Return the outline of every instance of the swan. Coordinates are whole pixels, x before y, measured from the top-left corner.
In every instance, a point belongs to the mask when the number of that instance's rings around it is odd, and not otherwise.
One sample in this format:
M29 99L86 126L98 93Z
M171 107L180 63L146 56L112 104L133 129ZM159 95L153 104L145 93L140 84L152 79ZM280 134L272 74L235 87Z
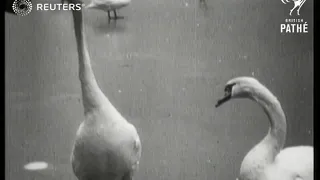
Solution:
M74 173L78 180L129 180L133 179L133 174L138 168L141 155L141 144L139 136L135 127L122 116L103 93L97 83L92 69L84 30L83 17L83 13L81 9L80 11L72 11L78 55L79 67L79 77L81 85L82 95L82 100L84 112L84 120L80 125L76 133L76 136L71 155L71 162ZM72 3L78 0L67 0Z
M129 5L131 2L131 0L92 0L91 3L86 6L87 9L97 9L102 10L106 12L107 12L109 20L112 19L117 19L120 18L117 14L116 10ZM110 12L113 11L114 17L112 18Z
M314 154L312 146L300 146L290 147L283 149L286 136L286 117L278 100L269 90L256 79L249 77L237 77L228 81L224 88L225 93L224 97L217 102L216 107L218 107L229 100L235 98L248 98L256 102L261 106L268 117L270 122L270 127L266 136L256 145L250 150L244 158L241 165L239 178L236 180L313 180L313 168Z

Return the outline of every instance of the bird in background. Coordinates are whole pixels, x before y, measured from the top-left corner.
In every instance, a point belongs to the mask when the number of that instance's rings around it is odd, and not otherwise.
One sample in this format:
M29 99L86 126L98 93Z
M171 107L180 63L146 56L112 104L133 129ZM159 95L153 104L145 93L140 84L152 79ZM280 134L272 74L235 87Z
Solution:
M270 127L268 132L262 140L250 150L244 158L241 165L239 178L236 180L313 180L314 167L314 151L312 146L296 146L283 149L286 137L286 118L279 101L268 89L257 80L251 77L237 77L230 80L226 83L224 91L225 93L224 97L217 102L216 107L220 106L231 99L242 98L247 98L254 101L260 105L268 117L270 123Z
M81 87L84 118L77 131L74 145L72 150L71 161L73 171L78 180L132 180L134 175L139 166L142 148L139 136L135 127L122 116L100 89L96 80L91 64L91 59L88 51L88 47L85 35L85 30L83 20L83 10L78 11L74 10L72 13L78 55L80 87ZM66 0L70 3L82 3L78 0Z
M116 20L122 18L120 19L124 18L117 15L117 10L124 7L128 6L131 2L131 0L92 0L91 3L86 6L87 9L94 9L101 10L107 12L108 18L110 20L112 19ZM114 15L112 18L111 13L112 11Z

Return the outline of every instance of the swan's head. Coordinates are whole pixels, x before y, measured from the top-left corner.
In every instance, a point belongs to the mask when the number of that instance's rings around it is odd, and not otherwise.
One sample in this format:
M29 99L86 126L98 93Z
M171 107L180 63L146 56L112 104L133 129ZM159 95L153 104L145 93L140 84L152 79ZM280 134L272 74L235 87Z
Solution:
M262 86L261 85L258 80L255 79L251 77L238 77L230 80L226 83L224 91L225 93L224 97L217 101L216 107L218 107L229 100L233 98L242 98L251 97L252 93L254 88L258 87Z

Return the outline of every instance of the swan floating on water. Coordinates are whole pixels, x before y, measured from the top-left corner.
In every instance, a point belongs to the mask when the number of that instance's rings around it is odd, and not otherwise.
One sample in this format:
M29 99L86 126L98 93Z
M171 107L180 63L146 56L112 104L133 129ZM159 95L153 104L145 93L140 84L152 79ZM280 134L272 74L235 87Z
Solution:
M106 12L107 12L109 20L111 19L117 19L120 18L117 14L116 10L117 10L124 7L129 5L131 2L131 0L92 0L92 2L88 5L85 7L88 9L95 9L102 10ZM114 16L113 18L111 16L111 11L113 12Z
M84 111L84 120L77 131L71 157L71 161L74 174L80 180L131 180L135 171L138 169L141 155L141 144L139 136L135 127L124 118L111 103L101 90L98 85L95 78L92 67L85 36L83 20L83 13L81 9L80 11L72 11L73 15L74 28L77 45L79 66L79 77L81 85L82 95L82 100ZM78 0L68 0L71 4Z
M234 98L248 98L258 103L263 109L269 118L270 124L270 128L266 136L256 145L250 150L244 158L241 165L239 178L236 180L313 180L314 164L314 154L312 146L300 146L290 147L283 149L286 136L286 118L279 101L277 99L269 90L256 79L249 77L238 77L228 81L225 87L225 94L223 98L219 100L215 107L217 107Z

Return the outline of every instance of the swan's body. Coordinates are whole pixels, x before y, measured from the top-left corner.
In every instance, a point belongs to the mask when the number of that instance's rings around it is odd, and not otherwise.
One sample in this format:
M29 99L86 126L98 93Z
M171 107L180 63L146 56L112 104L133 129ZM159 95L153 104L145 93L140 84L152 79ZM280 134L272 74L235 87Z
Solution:
M132 179L134 171L138 168L141 152L141 145L139 137L135 127L124 118L116 109L100 89L95 79L91 66L90 59L87 47L82 19L82 11L73 11L74 24L78 50L79 62L79 78L81 83L82 95L82 99L85 119L81 124L77 132L75 142L72 153L71 160L74 173L79 180L128 180Z
M110 11L113 11L114 13L115 19L119 18L118 17L116 11L117 10L124 7L129 5L131 2L131 0L92 0L92 2L88 5L85 7L88 9L96 9L104 11L108 13L108 18L111 19Z
M270 121L270 128L266 136L255 146L250 150L243 160L241 166L238 180L313 180L313 163L314 159L313 154L313 147L309 146L301 146L291 147L284 149L283 148L286 136L286 119L284 113L280 104L276 97L264 86L257 81L256 79L248 77L240 77L232 79L228 82L225 88L225 97L218 101L217 107L229 100L233 98L248 98L257 102L264 110Z
M307 146L298 146L294 147L289 147L284 149L277 155L273 165L269 166L266 170L266 180L312 180L313 178L313 147Z

